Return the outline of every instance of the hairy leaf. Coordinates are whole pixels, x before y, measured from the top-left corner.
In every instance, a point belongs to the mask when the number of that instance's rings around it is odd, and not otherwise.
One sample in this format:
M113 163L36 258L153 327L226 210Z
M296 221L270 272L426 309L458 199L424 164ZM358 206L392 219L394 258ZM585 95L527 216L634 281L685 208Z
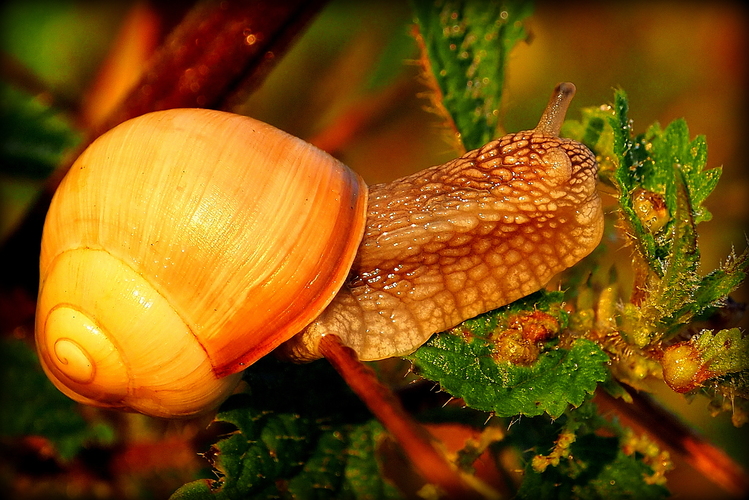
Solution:
M649 439L636 436L615 422L609 422L601 416L595 404L586 401L580 408L566 412L561 418L550 422L543 417L520 420L511 427L509 439L523 452L527 464L523 481L517 495L520 499L597 498L666 498L669 490L657 484L664 482L663 473L671 467L668 453L660 450Z
M715 375L724 375L730 373L749 370L749 335L745 335L737 328L721 330L717 332L704 331L690 339L690 341L709 370Z
M692 210L694 211L694 224L711 219L711 214L701 204L712 191L720 178L721 172L720 168L705 170L707 162L707 146L704 136L699 136L690 141L689 131L685 119L678 119L668 125L662 132L656 123L645 137L651 141L649 160L653 162L653 175L644 178L649 182L644 187L653 191L667 194L667 208L673 207L676 203L674 198L675 194L671 186L676 180L673 171L676 170L682 174L688 191Z
M685 306L682 311L678 311L679 316L689 315L696 318L703 316L722 306L727 296L742 284L749 270L749 249L745 249L740 255L731 254L720 268L712 271L698 282L691 294L691 300Z
M634 137L628 115L628 103L626 95L622 90L615 93L615 115L609 119L614 131L614 152L618 159L618 166L614 177L620 192L620 207L625 220L634 230L632 238L647 264L660 276L666 274L668 264L683 266L685 262L668 263L675 252L672 246L686 240L685 245L696 247L696 233L693 227L700 222L710 219L711 215L702 204L717 184L721 172L720 168L705 170L707 155L707 146L703 136L690 140L688 127L683 119L676 120L663 129L657 123L648 128L646 133ZM663 222L654 227L648 217L658 217L657 210L663 210ZM690 228L686 234L684 228L673 227L688 222ZM691 261L686 263L691 271L695 266Z
M630 237L643 260L662 274L661 270L656 261L656 244L654 235L648 230L639 216L635 207L635 191L642 183L644 161L648 155L644 144L633 137L632 124L628 117L629 104L626 94L621 89L615 93L614 116L610 118L610 124L613 129L613 136L614 153L617 158L617 167L613 178L619 189L619 205L623 217L632 228L633 233Z
M717 184L721 170L717 168L706 170L707 148L704 137L690 138L685 120L676 120L663 129L655 123L643 134L634 137L629 117L627 96L622 90L615 93L614 115L608 119L613 131L613 143L617 166L613 178L619 190L620 213L626 224L627 234L635 249L635 269L639 274L633 302L639 306L640 320L628 335L633 342L641 347L674 334L682 325L717 308L745 277L749 266L746 252L739 257L731 256L724 267L703 277L698 274L699 259L697 223L711 219L711 215L702 204Z
M195 481L182 487L173 495L172 499L243 498L345 498L358 499L397 498L398 492L383 479L376 456L376 448L383 431L379 423L370 419L368 413L332 369L324 363L297 366L272 360L262 360L247 371L245 378L250 385L251 394L238 394L227 400L218 413L216 421L232 425L236 430L215 444L208 455L219 479ZM321 389L313 394L310 390L311 384Z
M500 104L504 85L505 69L509 53L516 44L528 36L521 22L532 12L532 2L518 0L490 1L480 0L443 0L437 1L413 0L420 37L428 72L427 79L435 85L433 100L437 109L443 114L460 138L465 149L475 149L496 138Z
M540 312L549 315L543 321L553 318L561 322L565 316L560 310L561 293L537 293L525 299L501 308L435 336L410 357L418 374L439 383L441 387L455 397L463 398L468 406L502 416L525 415L532 416L547 413L552 416L560 416L569 405L578 406L595 390L597 383L606 380L608 372L605 366L608 358L594 342L582 339L575 340L569 348L552 348L539 353L538 359L531 363L519 364L507 359L507 353L501 349L507 347L505 332L531 325L533 330L549 327L537 323ZM509 345L513 351L518 349L518 345Z

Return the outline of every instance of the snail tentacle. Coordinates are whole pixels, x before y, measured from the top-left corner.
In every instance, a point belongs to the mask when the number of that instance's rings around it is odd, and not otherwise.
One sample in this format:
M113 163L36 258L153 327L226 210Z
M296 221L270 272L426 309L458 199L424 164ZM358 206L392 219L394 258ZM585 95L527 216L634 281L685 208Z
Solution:
M540 133L545 135L558 137L566 115L567 110L576 92L576 87L570 82L562 82L555 88L549 101L535 130Z

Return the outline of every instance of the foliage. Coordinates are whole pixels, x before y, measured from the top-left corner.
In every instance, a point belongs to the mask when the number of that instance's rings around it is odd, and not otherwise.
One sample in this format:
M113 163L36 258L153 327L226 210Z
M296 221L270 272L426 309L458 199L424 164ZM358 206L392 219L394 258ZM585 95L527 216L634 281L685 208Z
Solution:
M615 116L611 118L615 136L614 151L620 161L614 177L619 190L621 211L627 224L632 228L631 234L637 251L636 257L643 265L639 269L643 299L637 298L635 303L641 306L642 318L636 328L630 332L635 343L642 346L669 335L680 326L718 306L744 279L747 267L747 252L738 257L731 256L724 268L702 277L696 273L699 263L696 224L711 218L711 214L701 204L714 188L720 176L720 169L705 170L707 148L704 137L698 137L691 141L685 120L676 120L662 130L658 124L652 125L646 133L633 138L629 136L628 102L622 90L616 94ZM666 220L654 225L653 218Z
M244 377L249 386L249 393L232 396L220 409L215 421L233 425L236 429L213 447L209 457L220 479L215 481L201 480L186 485L173 495L172 499L219 498L396 498L397 492L383 478L376 456L376 448L384 433L379 423L370 419L367 412L338 375L327 365L318 363L297 367L271 359L263 359L247 370ZM309 397L308 380L314 380L320 389L314 397Z
M729 294L743 281L749 268L749 252L729 256L720 268L701 276L697 225L712 218L704 203L720 179L721 169L706 170L707 146L704 137L691 138L685 120L676 120L663 128L656 123L635 135L626 94L618 89L612 106L582 109L580 121L567 121L564 134L588 145L599 159L601 181L616 189L618 206L609 223L608 241L631 246L634 284L628 296L621 290L616 269L606 258L606 245L564 276L562 292L542 291L438 334L408 358L416 375L468 408L418 415L472 427L474 416L507 418L508 431L480 446L468 439L453 456L464 471L473 472L480 454L489 453L495 466L509 449L524 477L517 489L507 488L519 498L662 498L668 495L664 473L672 466L668 454L643 436L603 417L591 398L598 388L626 398L620 383L646 389L646 382L661 378L676 391L706 395L714 408L726 409L727 400L738 424L745 420L749 387L749 337L735 327L704 328L695 324L725 310ZM324 361L298 367L266 358L245 371L246 392L232 396L218 411L211 428L222 434L206 454L211 479L197 479L176 490L172 499L241 498L397 498L404 493L395 487L382 464L387 433ZM530 2L413 1L423 70L433 108L459 140L458 150L476 148L497 135L508 53L528 32L522 21L531 14ZM52 442L61 461L69 461L90 445L109 446L115 441L113 427L82 415L42 374L32 351L22 342L5 342L1 351L3 391L0 418L2 438L39 435ZM80 135L38 102L9 90L3 93L3 104L11 103L0 153L21 168L46 176Z
M629 301L617 314L615 342L606 341L615 360L622 360L622 345L626 345L628 364L636 357L640 366L654 360L661 364L666 382L681 393L704 387L714 400L747 396L746 376L749 365L746 355L739 355L746 344L744 334L738 330L703 331L692 336L690 341L679 342L679 337L691 323L716 314L728 306L727 298L744 280L749 269L749 249L739 255L731 254L720 268L702 276L698 272L700 261L697 224L712 217L702 204L718 182L720 169L705 170L707 149L704 137L691 139L684 119L675 120L664 129L653 123L644 134L634 135L628 113L629 104L625 92L618 90L613 108L585 110L582 121L565 129L575 137L587 137L598 156L611 162L612 168L607 171L608 179L618 190L622 232L633 248L634 289ZM734 408L734 421L744 421L744 405L740 401ZM704 384L712 378L713 384Z
M61 460L68 461L77 455L83 448L94 444L107 445L114 441L113 429L105 422L89 422L80 414L78 405L58 391L40 369L37 358L24 342L17 340L3 340L0 346L0 378L3 384L3 389L0 393L0 436L7 438L31 435L36 436L43 436L52 442Z
M431 96L435 111L441 114L465 150L475 149L497 137L499 110L504 88L506 62L509 53L516 44L528 36L522 21L532 12L532 3L523 0L487 1L441 1L413 0L413 5L419 29L417 39L422 47L425 77L434 87Z
M13 175L21 174L41 178L47 177L61 160L64 152L79 142L80 136L53 109L29 95L4 83L0 83L0 109L4 115L0 123L0 156L3 160L0 174Z
M530 331L536 337L540 328L547 334L552 329L558 331L565 315L561 308L562 293L538 293L503 308L466 322L453 329L434 336L410 357L420 375L439 383L443 390L462 398L469 406L505 417L518 415L535 416L545 412L555 418L560 416L569 405L579 406L587 396L595 391L597 383L606 380L608 372L605 367L608 358L596 343L583 339L574 340L567 348L548 345L531 360L525 359L520 363L501 357L507 353L535 347L537 340L527 340ZM518 334L516 339L506 340L509 332Z
M595 405L591 403L586 403L576 411L567 411L563 417L553 422L543 421L518 422L514 438L529 457L526 468L526 478L518 492L518 498L525 499L586 498L645 498L649 499L666 498L669 492L661 483L666 482L662 473L670 467L668 452L661 452L651 444L640 442L618 424L607 421L600 416ZM525 439L525 435L532 435L534 439ZM607 435L601 435L602 429Z

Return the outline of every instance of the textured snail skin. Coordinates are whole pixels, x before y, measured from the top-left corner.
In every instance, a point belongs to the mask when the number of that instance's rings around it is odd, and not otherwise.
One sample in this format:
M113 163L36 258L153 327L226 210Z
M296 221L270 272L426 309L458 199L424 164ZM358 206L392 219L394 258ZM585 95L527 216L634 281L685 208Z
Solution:
M444 165L433 167L390 183L370 186L366 231L349 278L334 301L306 330L283 346L288 357L300 360L319 358L317 344L321 336L335 333L365 361L411 353L433 334L541 289L554 275L578 262L599 244L603 229L602 205L596 191L597 165L593 153L581 143L557 137L568 105L574 93L573 84L559 84L537 128L505 136Z

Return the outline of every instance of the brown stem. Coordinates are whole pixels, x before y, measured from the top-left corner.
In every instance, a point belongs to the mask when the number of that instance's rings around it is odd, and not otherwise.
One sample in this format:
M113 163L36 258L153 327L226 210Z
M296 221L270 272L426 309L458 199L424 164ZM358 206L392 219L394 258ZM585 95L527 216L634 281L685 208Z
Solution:
M263 79L269 67L276 59L276 52L285 49L291 40L321 7L321 1L307 2L296 0L282 2L237 0L225 1L206 0L198 3L169 36L144 70L141 78L119 108L110 116L101 130L95 132L94 136L128 119L155 110L185 107L225 108L234 94L255 88Z
M373 371L362 363L354 351L344 345L336 335L327 335L321 338L319 346L321 353L341 375L354 392L358 395L376 417L400 444L414 465L428 482L439 486L451 498L461 499L482 498L474 489L470 488L460 476L456 468L449 463L444 455L436 449L428 432L411 418L390 390L379 381Z
M106 57L100 66L97 73L82 98L78 116L79 126L85 130L97 128L102 122L108 118L116 107L140 79L144 66L151 58L163 40L165 29L161 14L152 4L144 0L137 0L129 9L113 42Z
M596 392L596 401L603 409L610 408L629 420L655 440L680 455L692 466L700 472L708 479L728 492L738 498L745 498L749 491L749 477L746 471L723 451L711 444L658 405L648 396L637 392L625 386L632 398L632 403L628 403L619 398L615 398L602 391Z

